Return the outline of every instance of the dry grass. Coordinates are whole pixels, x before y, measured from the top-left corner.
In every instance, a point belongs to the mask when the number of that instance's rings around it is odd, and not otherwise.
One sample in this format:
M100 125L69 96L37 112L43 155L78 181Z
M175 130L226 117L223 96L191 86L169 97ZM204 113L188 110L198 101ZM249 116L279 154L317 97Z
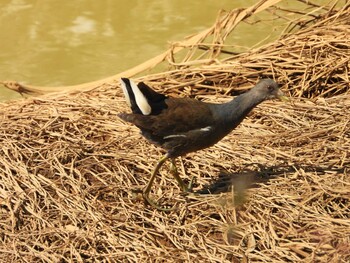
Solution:
M260 76L271 76L288 86L284 87L294 98L291 104L267 102L258 107L239 127L215 146L189 155L177 161L184 178L197 177L195 188L201 195L183 196L165 166L162 170L152 194L165 204L177 204L177 209L169 213L160 212L146 206L131 190L146 185L151 170L161 154L160 149L146 142L135 128L117 119L116 114L125 110L126 106L119 87L112 83L87 92L40 97L1 105L0 134L0 262L269 262L348 262L350 258L350 101L348 73L349 67L349 3L337 11L325 9L312 24L304 22L299 30L265 46L237 55L211 57L211 63L187 65L190 60L177 62L169 72L146 76L142 79L169 94L176 96L192 96L216 102L231 99L226 95L240 93Z
M350 32L350 20L348 14L350 10L349 3L337 11L332 10L320 14L312 19L313 25L303 20L292 23L288 28L295 29L299 25L297 33L290 33L290 29L278 40L243 53L232 55L226 55L235 51L236 46L220 45L213 47L213 43L201 43L197 48L204 51L197 56L203 59L192 60L199 50L188 47L186 58L176 62L172 55L170 59L171 71L147 76L140 78L151 83L156 86L161 84L161 89L170 92L178 93L184 91L185 95L216 95L220 93L234 95L252 86L256 81L257 77L271 77L287 87L291 96L312 98L317 96L328 97L347 92L350 87L349 70L350 58L349 54L350 44L349 38ZM219 40L213 39L214 44Z

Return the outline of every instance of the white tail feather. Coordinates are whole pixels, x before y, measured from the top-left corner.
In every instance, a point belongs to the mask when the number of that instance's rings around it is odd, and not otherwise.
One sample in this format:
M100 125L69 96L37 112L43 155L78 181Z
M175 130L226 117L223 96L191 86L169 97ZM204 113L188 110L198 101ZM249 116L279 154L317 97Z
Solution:
M133 81L129 79L130 85L132 89L132 91L135 97L135 101L138 107L141 111L143 115L148 115L150 114L152 109L148 102L146 98L142 93L138 87ZM121 86L127 102L129 106L131 106L130 97L128 93L127 89L124 82L121 79Z
M127 105L130 107L131 107L131 104L129 94L128 94L126 86L123 80L121 79L120 78L120 82L122 90L124 94L124 96L126 100Z
M136 84L131 80L129 80L135 97L136 103L139 108L143 114L144 115L149 115L151 112L151 108L146 98L142 93Z

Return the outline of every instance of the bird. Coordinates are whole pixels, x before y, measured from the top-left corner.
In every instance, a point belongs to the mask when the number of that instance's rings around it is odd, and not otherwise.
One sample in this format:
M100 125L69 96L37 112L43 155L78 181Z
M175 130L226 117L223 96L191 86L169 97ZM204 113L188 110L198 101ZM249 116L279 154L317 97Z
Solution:
M163 164L169 159L171 163L170 171L178 183L183 192L188 192L191 190L191 186L186 186L177 171L175 161L177 157L183 156L189 153L198 151L214 145L239 125L251 110L264 101L272 99L278 99L284 101L289 100L280 89L278 84L274 80L267 78L260 80L253 88L225 103L210 103L187 97L183 98L174 98L157 92L143 82L136 84L133 80L126 78L120 78L120 84L127 103L133 113L119 113L118 117L127 122L133 124L141 130L141 134L150 142L164 149L166 152L155 166L152 172L148 183L143 190L142 193L145 203L150 205L159 210L168 210L158 205L149 196L150 192L156 176Z

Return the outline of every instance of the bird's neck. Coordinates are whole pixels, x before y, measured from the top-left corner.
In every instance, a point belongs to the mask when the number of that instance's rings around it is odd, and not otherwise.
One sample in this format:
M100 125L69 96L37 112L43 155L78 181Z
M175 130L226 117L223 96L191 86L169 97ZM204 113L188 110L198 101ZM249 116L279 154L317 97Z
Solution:
M234 129L247 115L250 111L265 99L254 91L250 91L240 95L231 101L223 104L222 103L221 116L224 120L225 126L230 130Z

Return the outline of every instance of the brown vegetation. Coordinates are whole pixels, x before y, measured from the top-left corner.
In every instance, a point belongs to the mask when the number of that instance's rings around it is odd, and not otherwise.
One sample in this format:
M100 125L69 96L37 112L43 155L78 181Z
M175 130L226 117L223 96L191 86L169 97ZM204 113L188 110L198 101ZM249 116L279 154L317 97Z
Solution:
M151 194L165 204L177 204L177 209L167 214L145 206L132 189L145 186L151 170L160 155L160 149L146 142L136 128L124 123L115 116L126 107L120 88L112 81L89 91L39 97L1 105L0 152L0 262L9 262L257 262L350 262L350 95L349 90L350 4L340 2L339 7L322 8L309 4L309 9L276 41L240 54L234 54L235 47L225 44L226 38L235 27L232 18L246 11L245 20L253 13L243 10L226 13L218 21L213 32L184 48L179 57L167 56L170 67L169 71L138 78L172 96L192 96L212 102L224 101L250 87L259 77L266 76L276 79L293 98L291 103L267 102L258 107L237 129L216 145L178 160L183 179L196 176L195 188L201 195L182 196L165 165ZM274 7L273 14L280 16L287 11ZM275 1L261 1L266 5Z

